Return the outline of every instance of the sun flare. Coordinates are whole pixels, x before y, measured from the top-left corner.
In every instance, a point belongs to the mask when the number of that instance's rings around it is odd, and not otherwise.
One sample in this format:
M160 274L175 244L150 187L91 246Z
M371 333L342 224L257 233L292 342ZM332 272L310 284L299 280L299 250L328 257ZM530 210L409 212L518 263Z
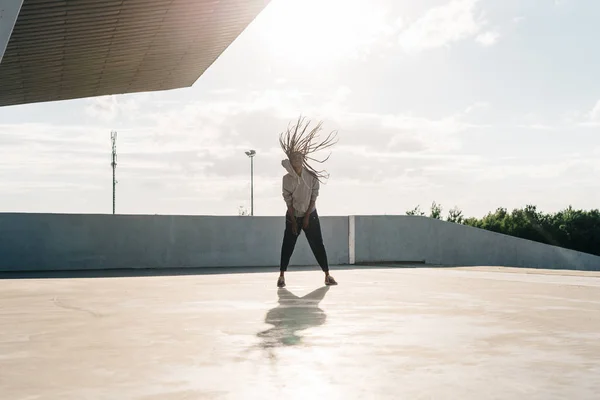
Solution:
M385 32L384 16L365 0L274 0L265 11L265 21L262 26L265 44L282 59L289 62L299 63L307 67L316 66L323 62L330 62L345 57L358 55L365 45L369 45Z

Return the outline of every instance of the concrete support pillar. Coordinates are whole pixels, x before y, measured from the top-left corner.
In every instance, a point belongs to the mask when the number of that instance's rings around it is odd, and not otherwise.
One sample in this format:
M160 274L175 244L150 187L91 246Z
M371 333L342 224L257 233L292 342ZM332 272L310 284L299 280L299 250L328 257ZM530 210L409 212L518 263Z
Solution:
M349 216L348 227L348 253L349 257L348 264L350 265L354 265L356 261L355 256L355 216Z
M1 62L10 38L22 5L23 0L0 0L0 62Z

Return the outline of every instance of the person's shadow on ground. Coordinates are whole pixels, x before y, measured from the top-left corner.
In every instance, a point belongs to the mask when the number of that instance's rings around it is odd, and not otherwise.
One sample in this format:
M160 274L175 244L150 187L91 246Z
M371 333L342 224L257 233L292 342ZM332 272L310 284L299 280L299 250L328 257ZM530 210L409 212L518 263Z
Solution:
M266 331L259 332L257 335L261 340L260 347L266 350L284 346L292 346L300 344L302 337L297 335L298 332L312 327L316 327L324 324L326 320L326 315L324 311L318 307L328 291L330 287L324 286L300 298L284 288L278 288L279 305L275 308L271 309L266 315L265 322L274 326Z

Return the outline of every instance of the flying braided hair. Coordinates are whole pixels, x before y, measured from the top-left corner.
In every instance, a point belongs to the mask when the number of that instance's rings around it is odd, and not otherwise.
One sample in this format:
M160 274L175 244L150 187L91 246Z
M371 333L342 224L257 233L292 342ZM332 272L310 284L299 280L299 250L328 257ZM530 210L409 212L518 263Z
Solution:
M337 143L337 131L333 131L327 135L325 139L321 140L319 134L322 129L323 121L318 122L313 128L309 129L310 121L305 121L304 117L300 116L295 124L289 123L286 131L281 133L279 138L280 146L289 159L296 153L302 154L303 158L303 166L322 183L330 177L326 170L317 170L308 163L308 160L319 163L323 163L329 159L331 153L324 159L320 160L311 156L313 154L319 151L330 148Z

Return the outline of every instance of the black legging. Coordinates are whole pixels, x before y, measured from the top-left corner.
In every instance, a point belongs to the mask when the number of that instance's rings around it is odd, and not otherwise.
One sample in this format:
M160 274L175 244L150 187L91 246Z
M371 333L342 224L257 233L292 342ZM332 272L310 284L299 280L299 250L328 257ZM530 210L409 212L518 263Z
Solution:
M319 218L316 210L310 214L309 221L309 225L307 229L303 228L303 217L295 217L297 222L298 231L298 235L293 234L291 217L286 214L286 226L282 246L281 254L280 271L286 271L293 253L297 239L303 229L304 231L311 249L317 261L324 272L328 272L329 270L326 251L323 242Z

